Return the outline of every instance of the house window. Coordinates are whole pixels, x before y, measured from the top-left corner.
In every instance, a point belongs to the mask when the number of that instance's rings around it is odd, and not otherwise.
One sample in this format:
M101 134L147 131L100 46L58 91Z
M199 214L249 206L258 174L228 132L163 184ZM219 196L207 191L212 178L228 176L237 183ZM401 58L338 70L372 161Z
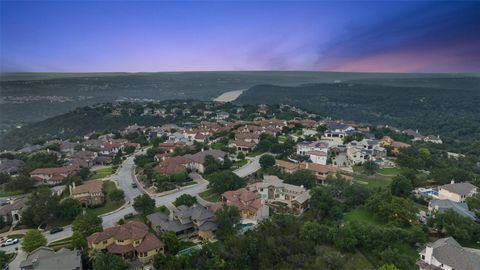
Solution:
M422 260L425 260L425 256L423 255L421 256Z
M123 243L125 241L123 240L116 240L120 243Z

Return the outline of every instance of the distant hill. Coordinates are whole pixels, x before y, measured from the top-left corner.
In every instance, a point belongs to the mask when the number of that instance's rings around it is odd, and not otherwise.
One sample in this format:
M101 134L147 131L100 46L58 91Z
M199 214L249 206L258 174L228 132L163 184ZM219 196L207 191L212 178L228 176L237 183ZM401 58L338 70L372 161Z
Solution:
M118 100L132 101L142 99L164 100L169 99L182 99L189 98L203 100L210 100L227 91L249 88L261 84L272 84L284 86L294 86L307 83L327 83L362 80L375 81L380 80L388 84L391 79L405 78L414 80L425 77L425 74L356 73L327 72L281 71L242 71L240 72L172 72L150 73L0 73L0 136L13 128L65 113L79 107L105 102L112 102ZM456 78L459 74L427 74L431 78Z
M461 143L480 137L480 77L457 77L455 78L388 79L370 79L346 81L345 83L335 83L307 84L293 87L272 85L261 85L250 88L239 97L235 102L250 104L289 104L317 112L321 115L373 124L386 124L400 128L407 128L418 129L423 134L441 135L444 139L451 143Z

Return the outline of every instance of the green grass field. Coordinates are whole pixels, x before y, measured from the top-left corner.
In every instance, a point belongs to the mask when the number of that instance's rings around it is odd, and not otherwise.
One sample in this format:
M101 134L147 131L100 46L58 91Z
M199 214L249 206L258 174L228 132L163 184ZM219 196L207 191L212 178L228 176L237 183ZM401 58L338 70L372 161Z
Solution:
M361 175L359 176L355 176L354 179L355 183L362 185L364 185L368 188L371 189L382 188L387 186L391 183L391 179L387 178L373 177L369 177Z
M392 168L381 168L376 172L383 175L394 176L398 175L399 174L401 169L396 167Z
M104 168L94 171L94 173L89 179L89 180L93 180L100 179L106 177L110 175L114 172L112 167L110 166L105 168Z
M220 200L220 195L217 193L216 193L209 189L199 194L200 197L207 201L212 202L219 202Z
M85 211L92 213L96 215L101 215L112 211L117 209L122 206L125 202L124 200L123 200L116 202L110 200L109 195L112 191L116 190L117 188L114 182L110 181L105 181L103 185L103 187L105 194L105 202L103 206L93 208L89 208Z

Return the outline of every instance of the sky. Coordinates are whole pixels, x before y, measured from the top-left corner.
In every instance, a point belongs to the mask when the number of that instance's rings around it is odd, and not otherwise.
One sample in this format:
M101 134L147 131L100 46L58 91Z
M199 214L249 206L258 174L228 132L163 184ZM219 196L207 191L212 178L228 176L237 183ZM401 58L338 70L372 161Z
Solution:
M294 70L368 72L480 72L480 1L314 1L219 1L28 1L2 1L0 3L0 72L130 72L183 71Z

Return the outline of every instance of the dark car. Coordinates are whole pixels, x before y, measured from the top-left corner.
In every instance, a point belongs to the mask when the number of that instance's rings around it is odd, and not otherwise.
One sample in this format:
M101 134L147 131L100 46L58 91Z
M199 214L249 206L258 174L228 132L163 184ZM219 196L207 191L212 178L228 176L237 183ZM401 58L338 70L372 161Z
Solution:
M57 227L53 228L50 230L50 234L53 234L63 231L64 229L60 227Z
M132 188L137 188L137 184L135 183L133 183L131 184Z

